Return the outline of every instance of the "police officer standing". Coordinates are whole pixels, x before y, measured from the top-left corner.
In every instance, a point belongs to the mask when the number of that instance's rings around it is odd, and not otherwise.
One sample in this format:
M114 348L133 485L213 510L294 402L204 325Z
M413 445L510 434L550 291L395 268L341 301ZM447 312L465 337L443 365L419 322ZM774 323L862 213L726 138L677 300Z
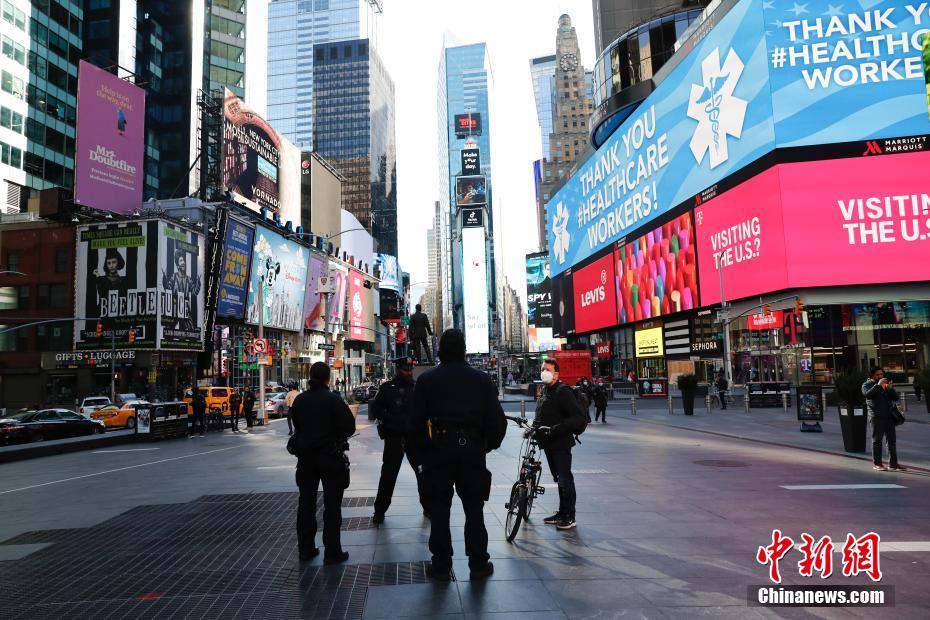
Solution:
M439 345L440 366L419 377L413 392L408 438L421 462L421 488L431 516L430 550L433 558L426 574L435 579L446 581L451 579L453 549L449 523L453 491L459 495L465 514L465 546L472 580L487 578L494 572L487 552L488 536L483 517L483 504L490 496L491 474L486 468L486 453L500 447L506 432L506 420L495 389L488 375L470 367L465 360L465 339L461 330L449 329L442 334Z
M415 383L413 377L414 358L405 356L393 360L396 370L396 377L388 382L382 384L376 396L369 405L370 418L377 421L379 437L384 440L383 461L372 521L376 523L382 523L391 502L397 477L405 454L417 477L419 490L418 461L405 437L409 411L409 400L412 395ZM420 501L423 506L425 516L430 516L421 495Z
M350 555L342 550L340 533L342 500L345 489L349 486L349 463L346 454L348 447L347 439L355 433L355 420L347 405L338 394L329 389L330 367L322 362L315 362L310 369L309 389L297 396L292 407L292 420L296 435L296 454L297 458L296 482L300 490L296 525L300 561L308 561L320 553L315 545L317 493L321 482L323 489L323 526L324 564L334 564L346 561Z
M199 426L199 435L203 437L206 427L206 421L205 417L206 413L207 405L204 395L200 390L195 388L191 403L191 407L193 412L193 419L192 434Z

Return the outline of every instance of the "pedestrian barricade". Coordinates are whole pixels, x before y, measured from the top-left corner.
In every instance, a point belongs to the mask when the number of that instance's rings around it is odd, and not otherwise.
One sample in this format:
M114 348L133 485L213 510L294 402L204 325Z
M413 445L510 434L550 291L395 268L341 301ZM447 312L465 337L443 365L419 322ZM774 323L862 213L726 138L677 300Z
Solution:
M182 401L170 402L153 403L145 407L137 407L136 434L137 439L154 439L186 437L189 431L189 416L187 403Z

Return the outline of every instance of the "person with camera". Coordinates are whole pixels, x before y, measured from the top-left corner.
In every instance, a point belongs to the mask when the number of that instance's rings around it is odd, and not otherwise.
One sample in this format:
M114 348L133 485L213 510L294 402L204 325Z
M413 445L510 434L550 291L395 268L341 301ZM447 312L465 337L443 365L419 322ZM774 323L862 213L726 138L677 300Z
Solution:
M574 436L585 428L586 413L572 389L559 380L559 365L556 360L548 359L543 362L540 378L545 386L536 403L536 413L534 424L552 428L548 433L538 435L539 446L544 451L552 475L558 486L559 496L559 510L543 521L547 524L555 524L559 530L573 529L576 525L576 493L572 469L572 449L576 443Z
M868 418L872 432L872 445L873 469L881 471L907 471L898 463L896 447L895 413L897 409L899 398L898 392L894 389L892 381L884 376L884 370L880 367L874 367L870 369L869 379L862 384L862 392L866 400L868 411ZM887 468L883 463L883 439L887 441L890 458L890 462Z
M507 422L496 391L488 375L473 368L466 361L465 336L459 329L445 330L440 339L438 353L440 365L420 376L413 391L407 438L420 458L422 491L432 519L429 546L433 559L426 572L431 578L442 581L451 581L453 549L449 522L453 492L458 493L465 515L465 548L472 580L483 579L493 574L493 565L487 552L488 536L484 521L483 506L489 498L491 487L491 474L486 467L486 454L500 447L506 432Z
M338 394L330 390L330 367L322 362L316 362L310 368L309 388L295 398L292 408L292 420L295 430L294 452L297 457L296 482L300 492L299 496L296 526L300 561L307 561L318 555L320 550L314 544L317 530L316 509L318 488L322 482L324 507L322 543L325 548L324 564L334 564L346 561L350 555L341 546L340 528L342 519L341 508L344 491L349 485L348 439L356 432L355 420L348 406Z
M720 370L717 375L715 382L715 386L717 391L717 394L722 410L727 409L727 394L729 387L729 383L723 370Z

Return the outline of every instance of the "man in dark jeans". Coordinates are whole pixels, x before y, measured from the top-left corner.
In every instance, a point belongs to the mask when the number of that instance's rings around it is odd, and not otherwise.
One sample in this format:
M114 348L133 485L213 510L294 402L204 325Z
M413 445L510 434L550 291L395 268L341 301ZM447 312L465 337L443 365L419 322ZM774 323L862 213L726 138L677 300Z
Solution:
M594 389L595 419L594 417L595 423L600 418L605 425L606 423L606 410L608 403L608 399L607 388L603 385L596 385Z
M899 400L899 394L894 390L892 381L884 377L883 369L879 367L873 367L870 372L870 378L862 385L862 392L866 399L868 410L868 416L872 432L872 443L873 469L881 471L906 471L906 468L900 465L897 460L895 423L892 414L892 409L896 407ZM883 446L883 439L887 440L890 457L890 464L887 468L882 462Z
M247 428L251 429L253 425L255 401L256 398L253 389L250 387L246 389L243 401L243 413L246 419Z
M191 407L193 414L192 434L198 431L200 436L204 435L206 428L206 414L207 404L202 392L196 390L192 396Z
M575 527L576 490L571 469L572 461L572 449L575 444L574 434L583 429L586 413L582 408L571 388L559 381L559 365L557 361L548 359L543 362L540 378L545 387L536 404L535 425L552 427L547 436L542 436L538 439L540 447L545 453L551 474L558 485L559 497L559 508L556 513L544 519L544 523L556 525L559 530L567 530Z
M342 500L345 489L349 486L349 463L345 453L348 448L347 440L355 433L355 420L347 405L339 395L330 389L330 367L322 362L315 362L310 369L308 390L297 396L292 406L292 419L297 439L297 462L296 482L300 490L296 525L300 561L308 561L320 553L315 544L317 495L321 482L323 489L323 526L324 564L334 564L346 561L350 555L342 550L340 533Z
M722 409L725 411L727 403L727 395L729 384L727 379L723 370L720 370L715 381L715 385L719 401Z
M232 392L229 401L231 424L233 432L239 432L239 426L238 428L240 410L242 403L242 398L238 390Z

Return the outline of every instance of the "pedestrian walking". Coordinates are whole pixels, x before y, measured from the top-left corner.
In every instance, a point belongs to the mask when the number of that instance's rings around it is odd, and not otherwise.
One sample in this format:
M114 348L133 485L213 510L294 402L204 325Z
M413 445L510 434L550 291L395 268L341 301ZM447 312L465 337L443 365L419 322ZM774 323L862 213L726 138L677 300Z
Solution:
M293 402L299 394L296 383L292 383L288 392L285 398L285 406L287 410L288 436L293 434L292 412Z
M408 437L417 454L422 456L421 484L431 518L429 545L433 560L427 568L427 575L434 579L444 581L451 580L453 549L449 521L453 494L458 493L465 515L464 543L472 580L482 579L492 575L494 568L487 551L488 536L484 521L483 506L490 496L491 475L486 466L486 453L500 447L506 432L506 420L495 389L487 374L474 369L466 362L464 333L451 328L442 334L439 345L439 366L421 375L415 386L412 399Z
M721 409L725 410L727 403L727 394L729 386L729 383L725 375L723 370L720 370L717 375L715 382L718 398L721 405Z
M199 431L199 435L203 436L206 429L206 414L207 404L203 393L199 390L195 390L192 397L191 406L193 417L192 433Z
M254 417L254 411L256 399L255 394L252 388L248 386L243 401L243 413L245 416L248 430L253 427Z
M923 392L921 385L918 381L915 381L913 385L914 385L914 390L915 396L917 401L920 401L922 397L922 390Z
M292 419L296 435L296 454L298 458L296 477L299 494L296 526L297 530L299 559L306 562L319 554L319 548L314 544L317 528L316 510L318 489L323 484L323 528L324 564L334 564L346 561L350 555L342 549L340 531L342 518L341 506L345 489L349 486L348 438L355 433L355 418L341 397L330 389L330 367L321 361L310 366L309 388L294 399Z
M595 422L600 418L602 419L602 423L606 424L606 410L608 403L607 389L602 385L597 385L594 390Z
M407 425L409 418L409 404L415 385L413 377L414 358L404 356L393 360L396 370L395 378L383 384L374 399L369 405L370 419L375 420L379 437L384 441L381 472L374 507L373 523L381 524L391 503L398 473L405 455L417 478L419 496L424 515L429 518L429 512L422 493L418 468L419 462L413 444L407 440Z
M584 429L585 412L572 390L559 380L559 363L554 360L548 359L543 362L540 378L545 387L537 400L535 423L541 426L552 427L547 435L539 435L538 444L545 454L553 478L558 485L559 499L559 511L543 520L547 524L555 524L559 530L573 529L576 525L576 492L572 470L572 449L576 443L574 435Z
M432 336L433 332L426 314L422 312L422 308L420 304L416 304L415 309L415 313L410 317L409 328L410 336L414 355L421 364L424 358L420 355L421 346L425 354L425 357L428 363L432 365L432 347L428 342L428 336Z
M581 404L585 414L587 422L591 423L590 408L593 398L593 392L591 386L591 384L586 377L581 377L576 383L576 392L580 398Z
M238 427L241 405L242 407L242 397L237 388L232 393L229 400L230 415L232 430L234 432L239 432L239 427Z
M873 469L883 471L889 470L898 471L907 471L898 462L896 448L896 432L894 415L892 410L897 408L900 396L893 386L893 382L884 376L884 370L880 367L873 367L870 371L869 379L862 384L862 392L866 400L868 411L868 418L872 433L872 445ZM888 468L883 463L883 439L887 442L890 458Z

